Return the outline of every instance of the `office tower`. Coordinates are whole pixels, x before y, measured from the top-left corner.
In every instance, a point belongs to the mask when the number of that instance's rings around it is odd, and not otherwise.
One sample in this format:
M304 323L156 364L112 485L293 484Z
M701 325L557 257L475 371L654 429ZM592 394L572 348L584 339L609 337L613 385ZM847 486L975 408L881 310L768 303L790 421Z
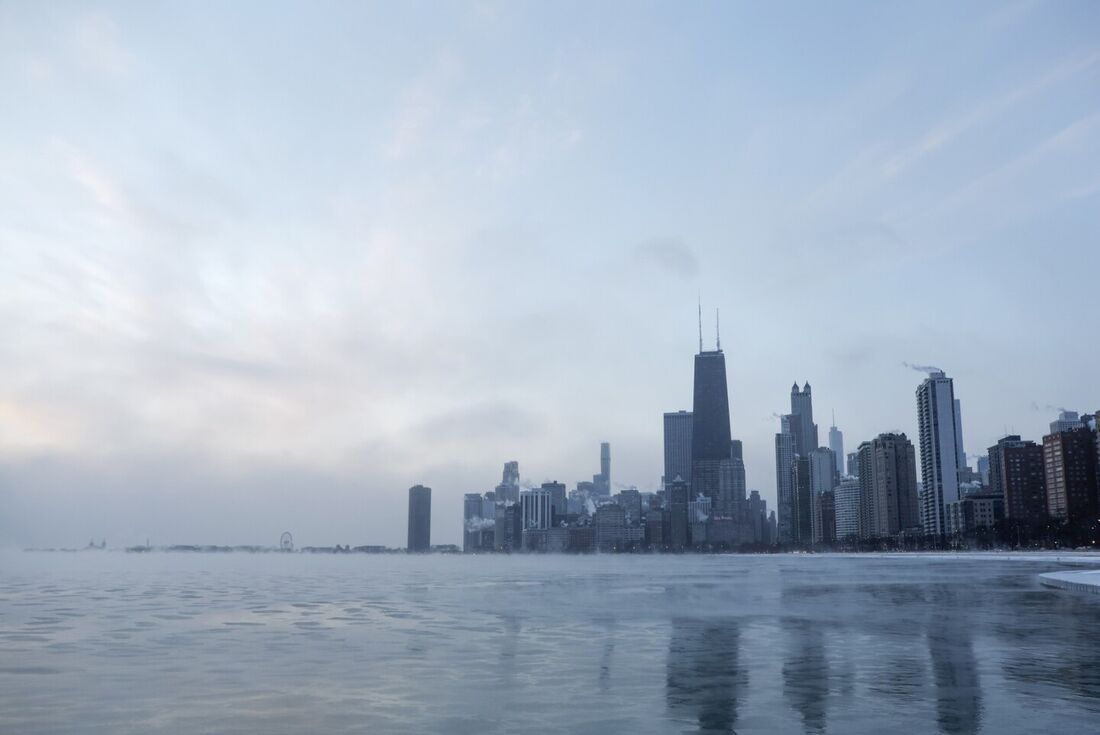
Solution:
M595 528L596 544L597 549L602 552L609 552L618 550L622 548L626 539L626 532L625 511L615 503L609 503L599 507L593 517L593 524Z
M781 544L793 543L795 539L794 522L795 510L793 476L792 472L795 456L795 448L794 437L791 433L782 432L775 435L777 518L777 542Z
M689 495L688 484L682 480L673 482L669 490L669 513L670 517L669 532L669 545L672 550L680 551L688 547L689 543L688 531L689 523L688 509Z
M543 488L520 491L520 500L523 528L525 530L544 530L550 527L552 520L552 492L544 487Z
M519 495L519 485L520 481L519 470L517 461L510 461L505 463L502 475L502 482L496 487L495 492L497 501L505 503L514 503L518 501Z
M1011 435L1001 439L988 449L989 475L988 492L1004 498L1005 517L1030 523L1043 521L1047 514L1047 499L1043 447L1032 441L1023 441L1019 435Z
M942 371L932 371L916 390L923 490L921 516L923 531L926 535L941 535L947 533L944 511L945 503L959 500L959 457L961 453L961 443L958 438L960 423L956 418L956 406L953 383Z
M791 415L798 417L797 427L791 427L796 436L795 443L796 453L807 457L810 451L819 447L817 426L813 422L812 399L810 385L808 381L801 392L796 382L792 385L791 398Z
M836 526L835 503L835 489L823 492L817 499L818 507L818 512L820 519L821 536L817 543L828 545L834 544L837 539L835 533Z
M813 506L811 482L810 458L796 456L792 469L793 476L792 483L794 490L794 526L792 530L795 542L802 545L812 544L813 534Z
M626 515L626 520L628 524L637 524L641 522L642 510L642 500L641 493L634 487L620 491L614 498L616 504L623 508Z
M693 416L691 412L682 410L672 413L665 413L663 422L664 434L664 465L663 486L666 490L678 477L690 484L691 478L692 440L692 430Z
M478 541L481 529L481 522L483 518L483 497L478 493L467 493L464 497L463 517L464 525L463 550L467 553L474 551L480 546Z
M858 477L858 456L857 452L852 452L847 454L847 477Z
M732 504L745 500L747 496L746 470L743 458L743 446L741 440L733 439L731 443L731 450L730 454L732 467L731 506L721 511L727 515L732 512Z
M718 504L727 498L732 491L732 475L730 421L725 362L719 343L714 351L703 351L700 339L700 352L695 356L694 365L692 448L692 475L690 483L692 495L702 494Z
M843 541L855 538L860 538L860 481L855 478L847 478L840 483L834 491L835 507L835 532L837 540Z
M1048 514L1055 519L1068 522L1072 527L1087 520L1096 520L1098 513L1098 453L1096 433L1087 427L1083 426L1043 436L1043 445Z
M921 527L917 496L915 447L904 433L883 433L874 439L870 446L872 476L870 484L870 532L873 537L892 537L903 531Z
M1050 423L1049 433L1054 434L1073 429L1082 427L1084 425L1078 412L1061 410L1058 419Z
M419 485L410 488L408 492L408 529L407 548L408 552L426 552L430 550L431 494L431 488Z
M556 481L548 482L542 484L541 488L550 494L552 515L551 520L551 525L556 525L564 520L568 511L567 504L567 496L565 484Z
M845 472L844 462L845 458L844 450L843 435L842 431L837 428L834 420L834 425L830 427L829 436L829 448L833 451L835 459L836 472L838 476L843 476Z
M520 502L509 504L502 504L497 506L496 510L495 531L494 540L497 550L505 552L520 551L522 544L523 518Z
M821 501L822 494L833 490L837 483L837 475L835 455L832 449L822 447L812 450L809 454L808 461L810 477L811 525L813 544L830 542L834 533L834 523L832 519L824 517Z

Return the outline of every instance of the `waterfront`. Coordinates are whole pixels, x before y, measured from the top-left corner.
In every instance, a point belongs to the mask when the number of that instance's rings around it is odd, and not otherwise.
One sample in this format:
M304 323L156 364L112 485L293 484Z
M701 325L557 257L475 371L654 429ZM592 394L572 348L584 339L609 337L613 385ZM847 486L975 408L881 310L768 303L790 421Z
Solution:
M77 554L5 554L0 557L0 732L600 732L881 732L885 724L904 732L1079 732L1100 718L1100 597L1041 587L1038 573L1070 568L1057 562L911 556L376 556L131 554L93 552Z

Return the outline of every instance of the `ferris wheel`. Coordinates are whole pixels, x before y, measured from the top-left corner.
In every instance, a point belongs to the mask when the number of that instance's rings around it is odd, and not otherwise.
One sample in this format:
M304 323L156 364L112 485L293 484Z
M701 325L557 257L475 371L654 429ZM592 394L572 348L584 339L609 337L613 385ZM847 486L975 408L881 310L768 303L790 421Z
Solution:
M292 534L288 531L284 531L280 536L279 547L280 551L287 552L293 551L294 547Z

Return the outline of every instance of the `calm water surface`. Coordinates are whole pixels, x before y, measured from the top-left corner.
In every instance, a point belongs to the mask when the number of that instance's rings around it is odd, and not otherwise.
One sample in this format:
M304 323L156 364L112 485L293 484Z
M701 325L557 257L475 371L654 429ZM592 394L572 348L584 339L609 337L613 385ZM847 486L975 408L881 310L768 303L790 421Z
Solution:
M1041 588L1035 574L1060 568L1058 564L964 559L841 557L459 557L129 554L103 552L71 554L7 554L0 556L0 733L302 733L306 732L593 733L739 732L744 733L927 733L1100 732L1100 598Z

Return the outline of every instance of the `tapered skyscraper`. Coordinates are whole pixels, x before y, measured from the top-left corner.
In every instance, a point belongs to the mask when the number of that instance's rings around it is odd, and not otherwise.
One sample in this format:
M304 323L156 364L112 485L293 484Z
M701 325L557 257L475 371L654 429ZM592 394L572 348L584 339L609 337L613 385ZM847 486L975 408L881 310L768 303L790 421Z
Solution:
M730 420L725 361L720 345L720 336L716 342L716 348L712 351L703 351L700 322L700 352L695 356L692 425L692 468L691 491L693 495L701 494L712 499L717 503L732 491L732 473Z

